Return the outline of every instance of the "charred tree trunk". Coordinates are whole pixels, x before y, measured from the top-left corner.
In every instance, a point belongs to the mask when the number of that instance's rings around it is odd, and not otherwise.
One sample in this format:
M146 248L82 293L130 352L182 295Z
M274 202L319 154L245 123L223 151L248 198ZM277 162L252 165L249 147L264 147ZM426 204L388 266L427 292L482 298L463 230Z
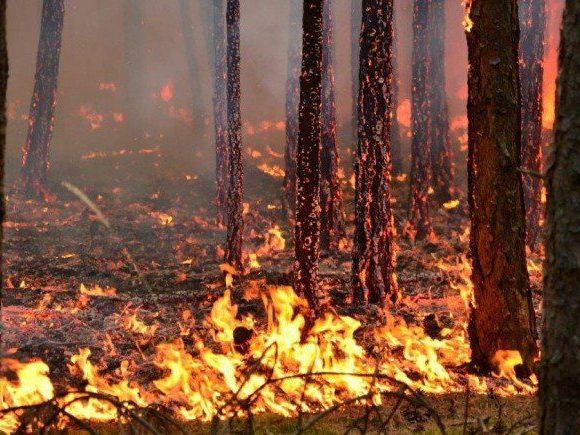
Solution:
M399 103L399 94L400 84L399 77L397 47L398 35L396 21L393 17L393 32L392 55L391 105L390 111L391 127L391 134L390 132L391 144L392 170L394 174L399 174L403 173L403 157L401 135L400 126L397 117L397 110Z
M299 134L296 156L296 213L295 236L295 288L298 294L306 297L311 308L315 310L318 308L318 272L320 221L320 159L322 90L323 36L323 7L326 0L303 0L303 16L302 63L300 81Z
M355 193L355 227L352 276L353 284L353 302L358 305L365 303L383 304L388 297L393 302L398 297L394 279L393 238L392 213L390 203L390 172L391 168L390 149L390 86L392 82L392 67L391 63L393 34L392 22L393 14L393 0L363 0L363 15L361 28L359 111L359 140L355 165L356 186Z
M144 60L144 21L143 2L140 0L124 0L123 9L124 15L123 19L124 37L125 78L126 82L125 97L125 110L127 141L131 147L137 147L145 136L145 113L143 109L148 103L143 88Z
M546 19L545 5L544 0L520 0L519 7L521 28L520 47L520 73L522 104L522 165L525 169L537 172L542 172L542 99L544 43L544 35ZM538 241L540 233L540 221L542 217L541 191L542 183L540 178L524 174L523 178L524 188L524 197L526 212L527 244L533 249Z
M500 350L519 351L523 361L523 374L531 371L533 359L536 355L536 326L525 256L525 218L521 177L518 171L520 164L520 95L518 65L518 27L517 0L472 0L471 7L472 30L467 34L469 67L468 94L468 187L471 224L470 245L474 291L474 303L471 308L468 331L472 353L472 362L484 370L490 369L496 352Z
M213 45L214 51L213 62L214 76L213 109L215 136L216 162L216 198L217 220L219 224L224 224L227 200L228 182L228 167L229 163L228 150L228 110L227 103L228 99L227 88L227 75L226 32L225 25L226 17L225 0L213 0Z
M338 175L339 165L339 156L337 144L334 61L333 18L333 0L326 0L324 5L323 28L323 53L322 106L321 165L321 181L320 192L321 214L321 248L325 250L334 250L338 249L340 239L344 234L343 220L342 193Z
M300 98L300 68L301 46L301 32L302 0L291 0L290 5L289 32L287 73L286 90L286 137L285 160L285 171L284 186L285 202L284 207L288 215L293 215L296 201L296 150L298 138L298 113Z
M191 8L190 6L191 0L179 0L179 7L181 26L181 31L184 43L185 55L189 72L192 97L192 112L195 118L194 127L194 131L204 131L205 127L204 119L203 106L198 105L200 101L205 101L204 92L201 86L199 68L195 56L193 26L191 18Z
M430 129L432 176L433 197L441 204L450 200L454 197L453 174L453 167L450 148L449 137L448 102L447 103L445 68L445 27L446 23L445 12L445 0L432 0L429 28L430 42L431 73L430 78L431 82L429 86L430 92L430 110L431 121Z
M359 81L359 66L360 44L360 36L362 17L362 0L351 0L351 80L352 102L351 124L353 141L352 150L353 155L358 145L358 103Z
M242 258L243 205L243 174L241 145L240 84L240 35L239 31L240 11L239 0L227 0L227 12L226 16L227 28L227 98L228 132L228 151L229 161L228 168L227 223L227 240L225 256L226 261L239 271L243 271Z
M431 68L431 62L429 46L430 39L428 34L430 10L432 6L431 0L414 0L413 15L413 41L412 64L412 140L411 159L410 198L411 205L410 216L410 222L415 233L415 238L419 240L430 237L433 231L429 213L429 191L431 184L431 160L430 115L429 80Z
M563 20L559 59L559 72L557 96L554 151L548 164L547 183L547 215L546 270L544 282L544 318L542 362L540 381L541 434L565 434L577 432L580 424L580 345L578 324L580 317L580 108L578 104L580 100L580 5L577 0L567 0Z
M34 89L29 114L29 127L26 142L24 149L22 169L24 189L26 194L36 197L45 197L47 193L46 181L49 164L49 149L54 123L54 114L56 103L56 98L59 64L64 16L64 0L44 0L43 4L40 35L38 47Z
M6 96L8 77L8 59L6 31L6 0L0 0L0 263L2 260L3 248L2 244L3 238L3 226L5 213L4 177L6 133L7 118L6 117ZM0 318L1 318L3 295L2 287L0 284ZM3 341L3 335L0 329L0 354L4 355L2 347ZM4 283L3 278L2 269L0 267L0 283Z

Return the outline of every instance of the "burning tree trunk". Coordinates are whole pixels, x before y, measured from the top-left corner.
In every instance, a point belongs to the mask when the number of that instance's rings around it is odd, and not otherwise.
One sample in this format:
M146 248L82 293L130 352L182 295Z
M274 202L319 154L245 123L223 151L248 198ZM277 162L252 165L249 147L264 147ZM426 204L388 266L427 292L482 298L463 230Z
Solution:
M428 32L430 11L432 5L431 0L414 0L413 17L412 87L412 137L410 190L411 204L410 222L415 232L415 238L420 240L430 236L432 232L432 226L429 214L429 193L431 177L431 167L430 112L429 85L430 72L432 63L430 57Z
M519 8L521 28L520 47L520 73L522 104L522 165L525 169L537 172L541 172L542 162L542 100L544 41L544 32L546 20L545 5L544 0L520 0ZM540 232L540 221L542 212L541 197L542 182L540 178L524 174L523 176L526 213L527 243L530 248L534 248L538 240Z
M431 0L432 4L429 24L431 69L429 89L430 93L430 128L432 177L432 185L434 192L434 197L440 204L451 200L454 194L453 179L453 168L448 133L449 127L445 72L445 0Z
M289 36L286 93L286 137L285 160L285 176L284 181L285 207L289 215L294 212L296 198L296 149L298 138L298 112L300 96L300 67L301 45L301 34L302 0L291 0L290 5Z
M362 7L361 0L352 0L351 7L351 75L352 105L351 124L353 139L353 151L358 145L358 102L359 80L359 65L360 43L360 36L362 17Z
M498 351L518 351L522 357L524 371L529 373L536 353L536 328L525 255L525 218L521 177L518 171L520 164L520 101L518 63L518 29L517 0L472 0L470 13L474 28L467 34L469 67L468 86L468 118L469 124L468 179L471 225L470 246L473 272L474 300L471 310L468 330L472 352L472 361L481 368L488 369L499 356Z
M580 42L580 4L575 0L567 0L563 21L560 49L558 87L557 95L554 151L548 166L547 183L547 214L546 271L544 283L544 325L541 375L540 380L541 434L558 434L575 433L580 425L580 395L580 342L578 338L578 324L580 316L580 215L580 112L578 104L580 100L580 53L578 49Z
M397 48L398 35L396 23L395 19L393 19L393 32L392 57L391 105L390 111L391 127L391 135L390 133L391 143L392 169L393 173L398 174L403 173L403 164L402 147L400 127L397 117L397 110L399 103L399 91L400 85L398 67Z
M393 34L392 22L393 14L393 0L363 0L363 14L361 31L359 108L359 139L355 167L356 184L355 197L355 227L352 276L353 282L353 300L355 304L362 304L366 301L376 304L383 303L387 297L395 302L397 295L394 277L392 211L390 205L390 86L392 82L392 67L391 63Z
M214 81L213 106L215 137L216 159L216 199L217 217L218 223L223 224L225 221L225 211L227 199L228 181L228 135L227 124L228 120L227 103L228 98L227 91L227 65L225 19L225 0L213 0L213 38L214 54L213 58L214 66Z
M240 85L240 42L239 35L240 5L238 0L227 0L227 12L226 16L227 28L227 98L228 132L228 175L229 179L227 201L227 240L225 258L227 262L241 272L243 268L242 263L243 199L243 174L241 148Z
M323 10L324 0L303 0L303 16L302 69L300 79L299 134L296 156L296 213L295 236L295 288L298 294L305 296L312 310L318 308L318 268L320 225L320 200L319 196L320 176L321 107L322 79Z
M29 115L29 126L26 143L24 149L22 170L25 193L38 197L46 196L47 190L46 185L49 162L49 148L54 122L54 114L56 102L57 83L64 16L64 0L44 0L43 4L40 35L38 48L34 88Z
M2 260L3 248L2 244L3 238L3 226L5 214L4 177L4 159L6 139L6 96L8 77L8 58L6 32L6 0L0 0L0 263ZM3 297L2 286L0 286L0 316L2 311L2 305ZM3 355L2 349L3 337L1 329L0 331L0 351ZM1 267L0 269L0 282L4 282Z
M334 0L326 0L324 5L323 28L323 57L322 102L321 177L320 196L321 210L321 247L326 250L333 249L338 249L339 241L344 232L343 223L342 192L338 175L339 165L339 158L337 145L336 128L335 81L334 66L333 15L332 10Z
M124 31L124 49L126 86L125 99L126 129L128 136L127 141L134 146L142 140L144 136L145 117L143 107L146 107L147 102L143 90L143 82L144 66L143 61L144 55L143 30L144 20L143 5L141 0L125 0L123 5L124 11L123 23Z

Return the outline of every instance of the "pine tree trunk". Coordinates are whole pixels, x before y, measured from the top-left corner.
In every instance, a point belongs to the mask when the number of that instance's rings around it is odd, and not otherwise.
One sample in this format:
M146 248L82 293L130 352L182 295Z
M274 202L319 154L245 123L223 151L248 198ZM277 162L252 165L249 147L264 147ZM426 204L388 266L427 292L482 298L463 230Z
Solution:
M303 0L303 24L302 63L300 81L299 134L296 154L296 213L295 236L295 288L298 294L304 296L313 310L318 309L318 269L320 226L320 200L319 195L320 175L321 112L322 84L323 6L325 0Z
M6 0L0 0L0 262L2 262L3 254L3 225L5 217L4 171L5 161L6 129L7 122L6 113L6 95L8 79L8 57L6 31ZM1 318L3 299L3 286L0 285L0 318ZM5 355L2 348L3 338L3 332L0 328L0 354ZM0 283L4 282L3 277L2 268L0 268Z
M391 135L390 133L391 143L392 168L393 174L399 174L403 173L403 156L400 124L399 123L397 117L397 109L399 105L400 74L398 68L398 59L397 48L398 34L396 20L393 18L393 33L392 56L392 71L391 92L391 107L390 111L391 127Z
M291 0L290 5L289 32L288 55L286 91L286 137L285 160L285 171L284 186L285 202L284 207L288 215L293 215L296 201L296 150L298 138L298 114L300 95L300 72L301 38L302 0Z
M46 197L47 193L46 181L49 164L49 149L54 123L54 114L56 103L56 96L64 14L64 0L44 0L43 4L40 35L38 47L34 89L29 114L29 127L23 155L23 164L22 169L24 189L26 194L36 197Z
M410 194L411 199L410 222L415 233L415 238L419 240L430 237L433 231L429 213L429 191L431 184L431 158L430 111L429 80L431 68L431 62L429 46L430 38L428 32L430 11L432 4L431 0L414 0L413 17L412 85L412 138L411 161Z
M239 271L243 271L242 258L243 205L243 174L241 146L240 85L240 35L239 31L240 11L239 0L227 0L227 12L226 16L227 30L227 103L228 125L228 154L229 158L228 171L227 220L227 239L225 260Z
M125 114L126 140L132 148L140 147L145 135L146 116L143 109L148 103L143 87L143 79L145 71L144 62L144 19L143 2L139 0L124 0L123 6L124 52L124 71L126 83L125 94Z
M214 50L213 63L214 75L213 106L215 137L216 161L216 200L217 220L219 224L225 224L225 217L227 200L228 182L228 167L229 163L228 150L228 117L227 102L228 98L227 91L227 62L225 21L226 17L225 0L213 0L213 46Z
M568 434L577 433L580 426L580 356L579 326L580 312L580 116L580 50L580 5L577 0L567 0L564 14L560 46L558 87L557 94L554 150L548 163L547 180L547 232L546 251L547 257L544 284L544 319L542 361L540 381L541 434Z
M323 60L322 67L323 71L322 92L321 181L320 192L321 214L321 249L326 250L334 250L338 249L340 239L344 234L343 220L342 193L338 176L339 164L339 157L337 143L335 89L333 23L333 0L326 0L324 5L323 28Z
M383 304L387 298L394 302L398 296L393 277L394 269L392 213L390 203L390 173L391 169L390 148L390 86L392 82L392 67L391 63L393 35L392 21L393 17L393 0L363 0L363 12L361 32L360 66L359 113L359 140L355 165L356 186L355 193L355 227L352 276L353 284L353 302L358 305L365 303Z
M470 243L474 297L468 328L473 363L484 370L490 369L495 353L500 350L519 351L523 361L523 374L531 371L533 358L537 355L536 340L536 326L525 256L525 217L521 176L518 170L520 163L520 96L518 62L518 27L517 0L473 0L471 6L472 31L467 34L469 67L468 84L468 131L469 135L468 170L469 203L471 220Z
M360 43L360 36L362 17L362 0L351 0L351 80L352 102L351 125L353 142L352 149L353 155L358 145L358 103L359 81L359 65Z
M519 14L521 26L520 49L520 73L522 104L522 165L525 169L541 173L543 156L542 147L542 101L544 42L544 35L546 20L546 16L544 0L520 0ZM537 177L523 174L524 190L524 197L526 212L527 244L534 249L540 237L540 221L542 217L541 191L543 182Z
M431 127L430 132L432 144L431 149L432 177L433 196L441 204L450 200L454 197L453 174L453 167L450 148L449 135L448 104L446 90L445 65L445 28L446 24L444 0L431 0L432 4L429 28L431 56L430 97Z

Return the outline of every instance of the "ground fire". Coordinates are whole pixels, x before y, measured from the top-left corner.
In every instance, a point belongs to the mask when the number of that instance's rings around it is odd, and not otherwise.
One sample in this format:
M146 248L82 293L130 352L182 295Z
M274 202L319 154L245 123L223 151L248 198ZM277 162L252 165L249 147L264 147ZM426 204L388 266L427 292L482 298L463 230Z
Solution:
M580 78L580 7L575 0L185 0L173 2L124 1L0 0L1 154L2 279L0 341L0 433L155 433L574 433L580 430L578 308L580 273Z

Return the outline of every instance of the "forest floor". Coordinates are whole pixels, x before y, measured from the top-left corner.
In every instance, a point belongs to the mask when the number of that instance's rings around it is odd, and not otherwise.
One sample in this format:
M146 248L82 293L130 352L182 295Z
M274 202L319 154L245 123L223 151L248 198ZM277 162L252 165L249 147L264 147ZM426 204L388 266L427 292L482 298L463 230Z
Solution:
M115 230L107 230L79 199L60 186L53 186L55 198L47 203L24 200L14 189L8 191L4 241L3 356L25 361L40 357L50 368L50 377L57 391L84 387L85 383L69 369L71 357L86 348L102 374L118 370L123 359L132 363L132 379L146 385L163 373L152 361L156 346L180 336L187 350L195 353L195 337L211 344L212 334L204 321L227 288L220 265L225 229L216 224L212 199L213 185L210 177L175 173L128 191L123 177L112 177L109 183L93 184L81 178L68 180L82 188L108 218ZM407 182L401 178L394 186L395 223L398 235L397 279L404 296L402 304L391 310L392 316L425 329L426 333L435 338L442 328L461 328L466 319L466 309L457 286L467 274L463 264L467 248L467 220L464 197L455 208L432 210L437 240L413 243L405 232ZM239 305L238 316L253 314L261 328L267 318L258 294L248 290L290 284L292 263L292 230L281 208L280 177L266 174L250 163L247 167L244 250L257 261L241 279L234 280L232 291L234 301ZM350 248L347 243L343 250L320 258L321 289L338 314L351 316L363 322L359 336L383 323L383 314L375 309L354 308L349 304ZM536 412L534 397L516 390L512 397L499 397L491 387L487 394L471 396L467 428L474 432L501 426L504 430ZM452 433L463 432L466 393L454 392L427 395ZM392 419L393 430L435 432L436 426L419 411L409 406L401 408ZM319 424L313 433L337 433L352 425L362 411L354 406ZM297 419L266 415L255 420L257 425L272 433L292 432ZM529 260L536 309L540 305L541 281L540 258ZM88 162L95 174L112 166L106 157ZM352 208L346 205L347 235L352 236ZM345 204L351 204L352 189L345 179ZM205 432L209 427L188 423L188 430ZM504 379L486 377L488 385L503 385ZM466 372L465 364L449 369L457 374ZM116 431L102 426L103 433ZM139 321L131 326L131 316ZM149 332L138 333L140 326Z

